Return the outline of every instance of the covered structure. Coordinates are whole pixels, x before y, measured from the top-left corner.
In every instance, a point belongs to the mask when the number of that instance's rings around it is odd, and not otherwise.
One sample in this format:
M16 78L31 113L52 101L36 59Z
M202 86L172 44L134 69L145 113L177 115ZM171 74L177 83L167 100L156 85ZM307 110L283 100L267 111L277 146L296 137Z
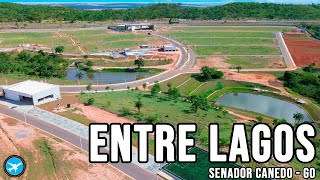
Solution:
M164 45L163 48L164 53L165 52L176 51L177 49L174 45L170 44L168 45Z
M156 25L154 24L140 23L142 24L128 24L118 25L117 24L116 29L128 31L144 30L154 30L156 29Z
M19 83L3 87L3 93L5 98L11 100L15 101L19 101L29 103L34 105L38 105L50 102L61 98L59 86L51 84L39 82L37 81L28 80Z

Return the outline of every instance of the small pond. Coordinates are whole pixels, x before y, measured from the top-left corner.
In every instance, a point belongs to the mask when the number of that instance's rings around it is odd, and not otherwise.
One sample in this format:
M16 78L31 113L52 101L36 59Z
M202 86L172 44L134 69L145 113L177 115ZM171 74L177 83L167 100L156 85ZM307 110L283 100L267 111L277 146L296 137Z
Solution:
M148 72L88 72L77 69L68 69L66 73L66 74L65 78L69 80L73 80L77 81L78 79L79 78L75 77L78 72L82 72L84 75L81 81L98 83L106 83L111 84L129 82L150 77L152 74Z
M271 117L280 119L285 118L289 123L294 124L295 120L294 121L293 115L298 112L303 114L304 118L303 121L307 121L311 122L312 121L310 117L306 112L306 111L297 105L292 103L271 97L253 94L247 93L228 93L217 100L217 104L234 108L255 112L266 115Z

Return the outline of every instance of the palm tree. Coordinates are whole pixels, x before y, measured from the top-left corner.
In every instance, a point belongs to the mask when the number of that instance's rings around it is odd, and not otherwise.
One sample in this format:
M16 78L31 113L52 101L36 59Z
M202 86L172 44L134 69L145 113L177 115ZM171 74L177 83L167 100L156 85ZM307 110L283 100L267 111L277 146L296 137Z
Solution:
M237 66L236 68L238 72L239 73L241 72L239 71L243 68L241 66Z
M301 120L305 119L304 118L303 114L302 114L298 112L294 114L293 117L295 120L295 124L299 124L301 121Z
M143 105L140 97L139 96L138 101L135 102L135 106L138 110L138 111L140 115L140 111Z
M143 84L144 92L147 86L147 83L145 83Z
M92 89L92 84L88 84L86 87L87 91L89 91L89 93Z
M80 87L80 81L83 77L85 75L81 72L78 72L75 76L77 79L78 77L78 83Z

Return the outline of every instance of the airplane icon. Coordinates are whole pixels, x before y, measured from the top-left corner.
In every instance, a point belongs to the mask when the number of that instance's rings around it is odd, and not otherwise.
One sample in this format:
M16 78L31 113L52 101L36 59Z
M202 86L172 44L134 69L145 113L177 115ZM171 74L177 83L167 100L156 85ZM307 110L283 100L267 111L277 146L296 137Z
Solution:
M11 174L12 169L13 170L16 172L17 171L19 166L23 164L21 162L17 164L13 164L8 162L8 164L12 167L7 169Z

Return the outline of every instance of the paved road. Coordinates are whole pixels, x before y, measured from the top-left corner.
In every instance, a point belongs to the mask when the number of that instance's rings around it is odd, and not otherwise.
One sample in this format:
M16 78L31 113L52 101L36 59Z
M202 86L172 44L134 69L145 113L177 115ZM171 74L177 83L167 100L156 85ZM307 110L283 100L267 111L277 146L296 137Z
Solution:
M27 115L25 115L21 112L0 105L0 113L8 116L23 122L26 120L27 124L29 124L39 129L62 139L79 148L80 148L86 152L88 152L88 150L89 144L87 139L81 138L81 141L79 136L72 133L68 131L41 120L35 117ZM130 163L122 163L118 162L120 163L112 163L111 165L135 179L158 179L157 176L145 170L134 164Z
M295 63L294 62L288 49L282 36L282 33L280 32L276 32L276 37L278 41L280 50L281 50L282 54L288 69L295 69L297 68Z

